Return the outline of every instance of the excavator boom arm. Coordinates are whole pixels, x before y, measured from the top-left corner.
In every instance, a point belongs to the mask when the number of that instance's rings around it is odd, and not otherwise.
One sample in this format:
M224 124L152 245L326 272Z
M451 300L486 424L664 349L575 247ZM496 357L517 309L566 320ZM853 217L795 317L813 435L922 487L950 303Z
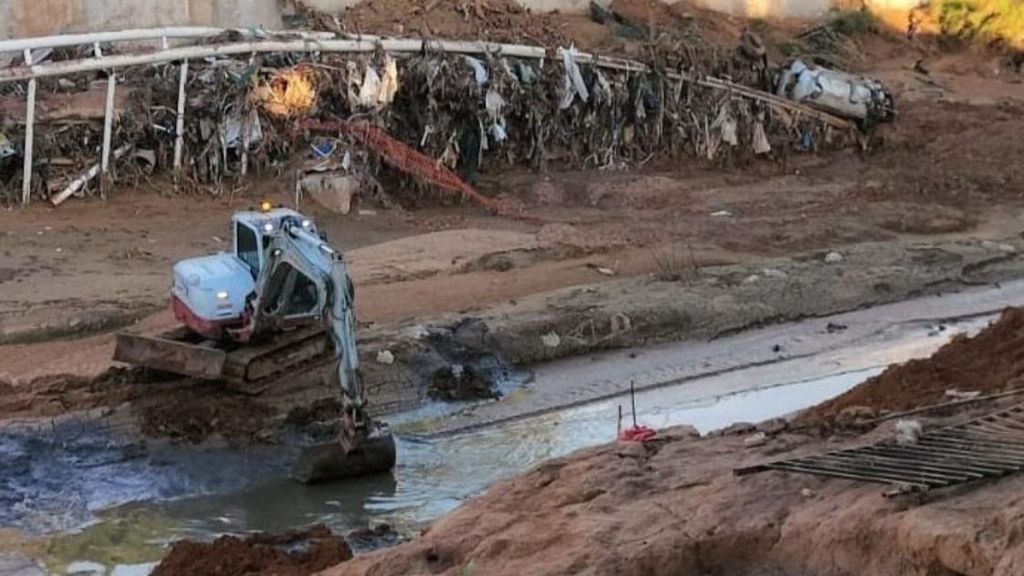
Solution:
M332 376L342 393L343 416L351 420L350 426L365 430L369 424L366 415L366 395L358 374L358 355L356 346L354 304L354 289L342 254L300 224L286 222L272 238L267 248L266 263L257 285L249 324L253 333L273 332L295 321L307 320L315 315L329 332L334 346L336 369Z

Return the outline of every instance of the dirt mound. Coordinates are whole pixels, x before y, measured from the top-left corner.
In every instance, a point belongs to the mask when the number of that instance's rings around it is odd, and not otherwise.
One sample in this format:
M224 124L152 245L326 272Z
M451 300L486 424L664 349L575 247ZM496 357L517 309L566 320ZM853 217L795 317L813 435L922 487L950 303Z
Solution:
M843 394L810 409L799 417L799 422L810 423L833 421L845 410L863 407L875 412L882 410L901 411L951 400L946 394L947 390L976 391L987 394L1018 387L1022 384L1021 377L1024 373L1024 308L1009 308L1003 312L1000 319L972 338L958 335L929 358L914 360L894 366Z
M512 0L485 0L474 2L464 2L457 0L366 0L346 10L342 20L349 30L393 36L400 35L452 39L480 39L504 42L527 42L548 45L567 44L567 35L560 29L561 21L549 15L532 13Z
M471 2L456 0L365 0L344 12L341 20L346 30L390 36L418 36L430 38L477 40L557 46L573 45L581 50L637 56L651 39L666 34L675 38L687 38L689 45L709 43L732 47L739 36L738 20L727 15L698 8L683 0L669 6L654 0L616 0L606 9L591 9L591 14L566 14L555 12L534 12L512 0L478 0Z
M769 438L764 448L750 447L744 434L699 440L677 430L661 431L662 439L649 444L613 443L542 464L509 481L498 483L437 522L413 541L359 556L325 573L334 576L376 576L422 574L509 576L574 574L628 576L676 575L739 576L782 576L867 574L1005 576L1022 574L1024 555L1015 526L1024 519L1024 503L1015 496L1024 486L1024 477L1013 477L972 491L962 491L915 506L882 498L879 485L771 472L736 478L731 468L779 457L793 450L825 450L822 441L785 433Z
M314 573L352 558L352 552L342 537L336 536L325 526L317 525L307 530L290 532L278 535L259 534L244 539L232 536L223 536L211 543L184 541L175 544L169 553L152 573L152 576L302 576Z
M142 433L150 437L162 437L194 443L198 443L218 435L229 441L250 441L259 440L269 433L272 418L276 413L275 409L247 395L230 391L215 383L189 383L173 393L162 392L161 394L143 398L132 407L137 416Z

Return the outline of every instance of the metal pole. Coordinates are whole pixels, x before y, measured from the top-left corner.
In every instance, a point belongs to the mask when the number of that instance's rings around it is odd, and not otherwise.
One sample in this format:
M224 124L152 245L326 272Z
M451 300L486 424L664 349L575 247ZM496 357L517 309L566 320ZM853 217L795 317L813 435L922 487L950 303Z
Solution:
M242 145L240 173L243 178L247 173L248 163L249 135L249 114L246 114L241 117L241 141Z
M178 95L176 125L176 136L174 152L174 168L176 175L180 172L182 162L183 146L184 118L185 109L186 87L188 68L188 60L182 60L180 67L179 90Z
M632 379L630 382L630 395L632 416L633 426L635 429L637 426L636 412L635 395L635 389L634 382Z
M101 193L103 195L109 170L112 133L112 125L114 113L114 100L116 84L116 74L114 69L110 69L108 73L108 80L105 105L104 128L103 135L101 161L101 172L100 187ZM97 57L102 56L99 43L96 43L94 48Z
M28 83L28 91L26 105L26 118L24 151L22 203L27 206L30 202L31 190L32 164L34 130L35 102L36 98L36 78L31 78ZM23 53L26 66L32 66L32 56L31 49L26 48Z
M196 27L166 27L162 28L133 29L105 32L97 32L81 34L67 34L52 36L0 40L0 52L19 52L25 49L53 48L101 43L111 43L169 38L180 39L213 37L229 31L248 39L271 37L297 37L306 39L317 40L338 38L337 34L329 32L294 30L286 30L282 31L240 28ZM361 38L374 40L378 37L362 34Z

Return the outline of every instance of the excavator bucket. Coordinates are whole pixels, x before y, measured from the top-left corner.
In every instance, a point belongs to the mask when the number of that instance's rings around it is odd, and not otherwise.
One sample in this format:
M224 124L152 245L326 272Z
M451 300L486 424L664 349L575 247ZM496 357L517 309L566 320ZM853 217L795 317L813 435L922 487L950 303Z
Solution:
M215 379L222 376L227 356L224 350L200 346L185 340L186 332L182 329L170 332L153 336L125 333L117 333L113 359L125 363L177 374L207 379Z
M387 472L394 468L396 461L396 448L393 435L389 432L382 432L368 437L352 451L346 451L339 440L305 447L292 466L291 477L298 481L307 484L358 476Z

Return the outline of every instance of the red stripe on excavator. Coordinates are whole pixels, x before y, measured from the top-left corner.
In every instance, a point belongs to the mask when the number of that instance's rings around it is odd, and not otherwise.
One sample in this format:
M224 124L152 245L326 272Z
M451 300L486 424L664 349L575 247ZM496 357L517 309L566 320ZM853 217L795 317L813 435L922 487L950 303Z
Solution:
M221 340L223 335L224 328L228 325L237 323L237 319L234 318L220 321L203 319L197 315L181 300L176 295L171 294L171 307L174 314L177 319L193 331L207 338L214 340Z

